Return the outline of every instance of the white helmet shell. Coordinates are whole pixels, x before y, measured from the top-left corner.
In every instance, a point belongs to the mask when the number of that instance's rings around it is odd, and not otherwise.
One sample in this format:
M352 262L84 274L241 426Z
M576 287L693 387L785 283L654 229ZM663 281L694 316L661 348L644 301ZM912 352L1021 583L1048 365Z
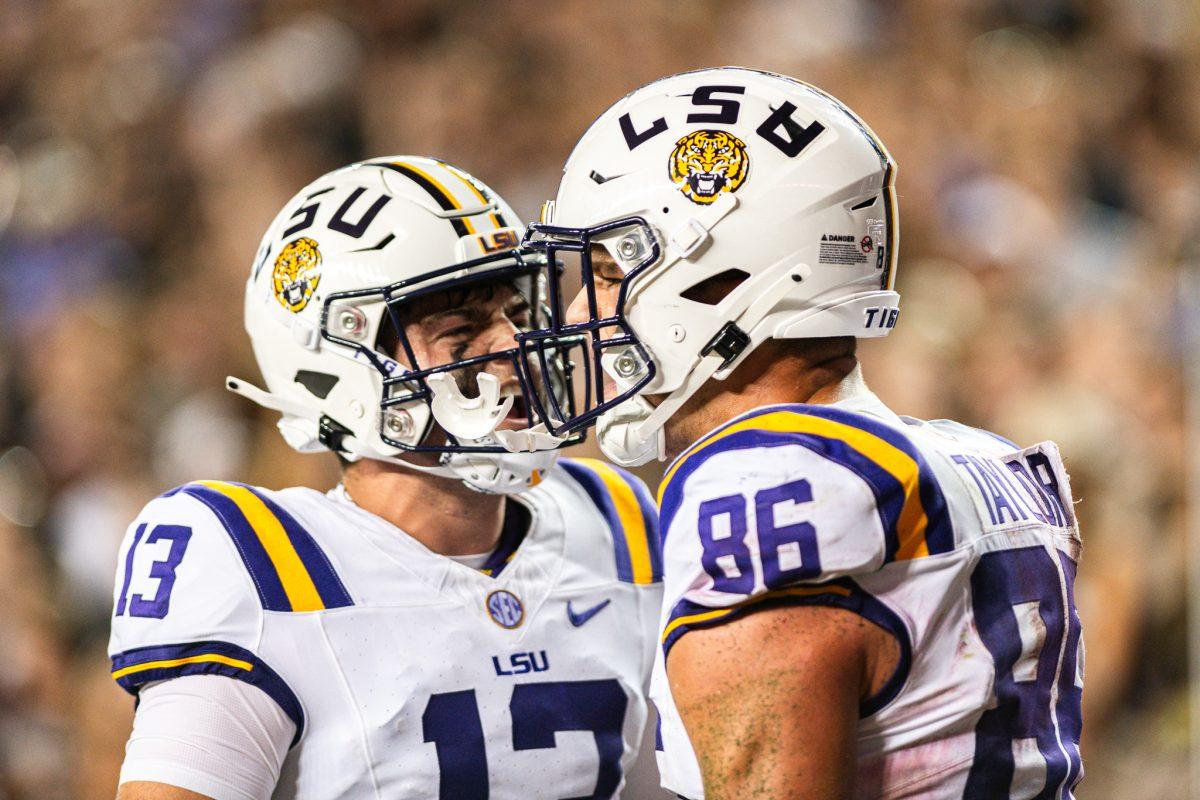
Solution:
M897 321L899 297L894 288L898 232L893 160L875 134L845 105L819 89L784 76L728 66L674 75L636 90L603 113L585 133L568 160L556 200L544 207L542 224L532 226L534 246L539 237L560 242L573 236L603 245L627 274L623 306L616 311L638 357L651 361L640 370L613 369L623 353L618 347L597 359L624 392L608 404L599 428L601 445L613 459L625 464L644 463L664 421L708 378L725 378L755 346L769 338L886 336ZM718 275L742 282L715 304L687 298L688 290ZM656 408L630 402L645 394L668 395ZM621 414L612 413L621 402L627 403Z
M387 303L403 293L444 286L515 264L513 249L524 234L512 209L483 183L464 172L432 158L397 156L350 165L317 179L288 202L264 235L245 289L245 324L267 391L230 377L228 388L283 414L278 426L287 443L302 453L331 448L349 459L374 458L460 480L481 491L507 494L533 486L555 459L555 452L511 454L487 435L441 448L423 448L433 422L432 393L424 380L401 379L415 370L374 349L383 325L391 323ZM400 457L407 451L424 449L441 453L438 466L418 466Z

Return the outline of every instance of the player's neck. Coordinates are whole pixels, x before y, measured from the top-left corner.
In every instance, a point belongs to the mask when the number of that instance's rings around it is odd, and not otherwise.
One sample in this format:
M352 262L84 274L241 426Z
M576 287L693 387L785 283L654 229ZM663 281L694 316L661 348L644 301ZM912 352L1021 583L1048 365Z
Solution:
M706 433L740 415L763 406L794 403L827 404L836 402L866 389L859 364L853 353L810 359L779 356L766 348L760 348L725 381L710 381L669 420L666 427L666 448L668 457L673 459Z
M420 473L387 463L365 459L346 467L343 482L349 495L359 507L382 518L411 536L433 552L449 556L474 555L492 551L497 546L503 524L505 497L498 495L488 495L471 490L459 481Z

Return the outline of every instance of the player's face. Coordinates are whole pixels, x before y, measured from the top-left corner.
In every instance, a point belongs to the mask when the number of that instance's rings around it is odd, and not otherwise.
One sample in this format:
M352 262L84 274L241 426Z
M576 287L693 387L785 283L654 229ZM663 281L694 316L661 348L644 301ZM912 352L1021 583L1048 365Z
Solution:
M595 289L598 318L608 318L615 315L619 290L624 274L616 262L602 245L592 245L590 253ZM586 293L582 288L567 309L566 320L568 324L585 323L590 319ZM618 335L619 331L614 329L607 332L606 338Z
M616 313L620 284L624 277L624 273L606 249L601 245L593 244L590 251L596 302L597 318L604 319L613 317ZM590 318L586 290L581 288L566 312L566 323L571 324L588 322ZM606 397L614 397L618 392L617 385L611 377L604 374L604 392ZM602 338L612 338L622 333L615 325L602 329Z
M418 363L422 368L432 368L511 349L516 346L515 334L531 326L531 310L528 300L509 283L487 283L433 293L417 299L405 308L401 316L404 331ZM501 427L508 428L528 426L528 412L520 392L520 386L513 363L508 359L496 359L450 372L465 397L475 397L479 393L476 377L480 372L488 372L500 381L502 394L515 394L517 400ZM398 345L391 355L406 366L407 356Z

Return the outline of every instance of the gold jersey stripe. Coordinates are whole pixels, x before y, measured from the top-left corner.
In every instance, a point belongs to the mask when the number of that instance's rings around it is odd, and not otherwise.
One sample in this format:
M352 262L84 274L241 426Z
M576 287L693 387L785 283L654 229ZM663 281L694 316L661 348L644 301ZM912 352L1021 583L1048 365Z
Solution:
M734 434L749 430L811 434L841 441L880 467L898 481L904 489L904 502L898 519L896 532L898 543L895 560L907 560L929 556L925 533L929 521L921 502L919 487L920 467L908 454L886 441L862 429L824 418L787 411L777 411L747 419L723 429L694 445L669 468L660 485L657 499L660 506L667 486L684 462L696 455L709 445Z
M635 584L650 584L654 582L653 567L650 554L647 527L634 490L611 466L600 460L588 458L576 458L576 462L584 465L598 475L604 483L619 518L630 559L633 578Z
M112 672L112 679L119 679L126 675L153 669L173 667L193 663L220 663L247 671L252 671L254 666L252 663L218 654L204 654L194 656L147 662L126 667Z
M794 587L771 591L763 595L753 597L732 606L680 617L673 620L665 627L662 636L663 643L677 629L684 625L695 624L727 616L743 608L775 598L793 596L817 596L825 594L834 594L846 597L851 595L850 590L841 586L831 585L829 586Z
M244 487L215 481L198 481L201 485L223 494L235 503L257 536L277 573L294 612L324 610L325 605L313 581L281 523L256 494Z

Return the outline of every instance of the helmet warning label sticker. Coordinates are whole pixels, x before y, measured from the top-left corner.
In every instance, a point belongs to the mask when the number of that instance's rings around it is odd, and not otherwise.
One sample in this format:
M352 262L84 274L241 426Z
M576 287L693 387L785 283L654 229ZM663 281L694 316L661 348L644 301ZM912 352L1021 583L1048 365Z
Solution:
M868 263L868 255L874 247L869 236L861 238L851 234L839 234L827 233L822 235L819 245L819 263L833 265L855 265Z

